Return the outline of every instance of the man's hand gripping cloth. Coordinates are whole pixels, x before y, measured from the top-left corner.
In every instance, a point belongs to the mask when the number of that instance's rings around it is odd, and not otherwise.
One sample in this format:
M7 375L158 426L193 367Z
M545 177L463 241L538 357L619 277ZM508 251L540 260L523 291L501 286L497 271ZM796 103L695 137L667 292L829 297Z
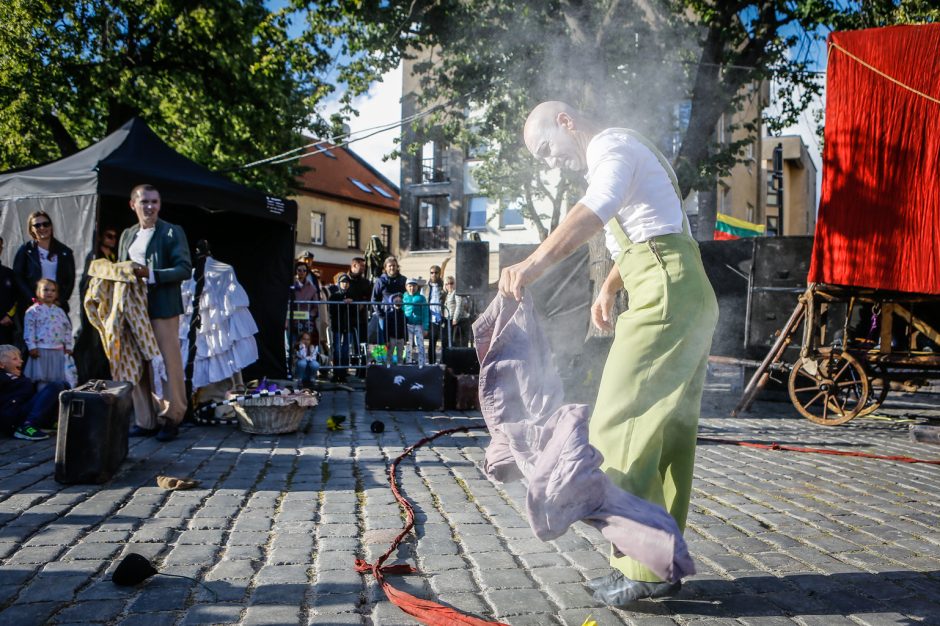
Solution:
M140 379L145 363L150 362L153 375L152 388L155 396L163 398L163 381L167 379L166 369L148 316L147 285L133 274L133 263L129 261L118 263L112 263L106 259L98 259L91 263L88 271L90 279L83 304L90 323L97 329L101 337L104 351L110 363L112 379L137 383Z
M694 564L674 519L664 508L619 489L600 468L604 457L588 442L588 406L563 403L562 384L551 358L545 337L531 301L524 299L521 304L498 295L472 326L481 367L479 381L481 409L492 439L485 456L485 470L492 479L504 482L524 477L528 480L527 506L530 525L535 535L544 542L561 536L578 519L599 529L619 552L643 563L664 580L674 581L695 573Z

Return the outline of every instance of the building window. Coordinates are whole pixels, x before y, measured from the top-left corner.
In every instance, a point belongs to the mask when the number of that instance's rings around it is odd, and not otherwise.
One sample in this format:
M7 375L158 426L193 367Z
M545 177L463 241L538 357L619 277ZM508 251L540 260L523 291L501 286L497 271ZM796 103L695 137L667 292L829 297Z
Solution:
M449 176L447 172L448 166L446 153L443 147L432 141L424 144L422 148L421 165L421 183L432 183L449 182Z
M360 219L354 218L348 218L348 236L347 247L353 249L360 249Z
M413 249L418 250L448 250L448 241L447 196L432 196L418 199L415 237Z
M392 233L392 226L383 224L381 227L381 240L386 250L391 251Z
M317 212L311 212L310 231L310 244L324 245L325 214Z
M778 216L767 216L766 221L766 236L778 236Z
M503 209L500 218L500 224L501 228L514 228L524 226L524 221L522 209L522 203L519 199L508 203Z
M466 228L472 230L482 230L486 228L487 210L488 201L486 197L482 196L469 196L467 199L467 215Z

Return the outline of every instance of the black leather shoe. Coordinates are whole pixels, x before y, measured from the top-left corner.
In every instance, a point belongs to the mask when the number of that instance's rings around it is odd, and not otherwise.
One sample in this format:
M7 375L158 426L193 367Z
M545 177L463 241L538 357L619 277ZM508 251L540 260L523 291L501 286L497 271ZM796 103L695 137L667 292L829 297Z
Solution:
M610 606L623 606L639 600L667 597L674 595L681 589L681 580L673 583L665 582L655 582L635 581L626 577L621 572L616 572L603 580L595 579L587 584L595 584L593 598L597 601Z
M168 442L173 440L179 435L179 425L171 423L166 423L156 435L156 440L163 442Z
M129 430L129 437L150 437L156 435L160 429L154 428L150 429L142 427L134 423Z

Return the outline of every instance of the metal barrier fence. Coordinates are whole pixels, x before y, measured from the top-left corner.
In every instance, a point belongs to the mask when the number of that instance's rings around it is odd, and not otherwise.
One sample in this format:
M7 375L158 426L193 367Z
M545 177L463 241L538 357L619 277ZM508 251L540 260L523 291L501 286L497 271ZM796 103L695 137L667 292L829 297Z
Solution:
M313 381L321 370L330 371L336 379L345 379L349 370L363 370L371 364L433 364L441 361L444 346L466 347L473 343L469 316L455 321L446 317L450 314L442 304L418 303L381 303L365 301L291 300L285 325L285 353L289 379ZM306 342L305 333L311 338Z

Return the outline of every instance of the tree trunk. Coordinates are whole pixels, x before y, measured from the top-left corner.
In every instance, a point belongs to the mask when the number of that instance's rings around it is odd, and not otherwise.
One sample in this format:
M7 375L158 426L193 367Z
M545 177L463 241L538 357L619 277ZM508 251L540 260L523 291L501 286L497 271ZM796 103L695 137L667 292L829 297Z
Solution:
M64 126L58 116L53 113L49 113L43 116L45 124L49 127L54 140L60 151L62 157L68 156L77 152L79 149L75 140Z
M588 240L589 258L589 278L591 285L592 297L591 304L596 298L598 293L613 265L606 247L604 234L603 230ZM598 330L593 323L589 323L586 339L594 337L611 337L615 333ZM614 318L621 313L619 298L613 314Z
M714 239L714 233L717 217L717 188L713 185L710 189L698 192L698 198L699 210L695 238L699 241L709 241Z

